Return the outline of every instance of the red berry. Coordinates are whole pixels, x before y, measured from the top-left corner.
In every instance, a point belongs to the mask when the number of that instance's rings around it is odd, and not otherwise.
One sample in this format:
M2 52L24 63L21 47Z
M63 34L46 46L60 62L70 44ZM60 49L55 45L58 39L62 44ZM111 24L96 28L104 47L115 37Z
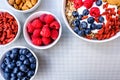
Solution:
M74 0L74 6L76 9L80 8L83 4L82 0Z
M38 19L36 19L32 21L32 26L36 29L40 29L42 26L42 22Z
M47 14L42 14L39 19L41 20L39 21L45 22L45 20L44 19Z
M33 37L40 37L40 34L41 30L39 29L35 29L33 33Z
M42 45L42 39L40 38L32 38L32 42L33 44L38 46Z
M48 25L44 25L40 34L44 37L50 37L51 33L49 28Z
M94 0L85 0L84 2L84 6L88 9L92 7Z
M58 31L54 29L54 30L51 31L51 38L54 40L56 40L59 34L59 32Z
M27 26L27 30L29 33L33 33L34 29L34 28L31 24L30 22Z
M50 39L52 38L42 37L42 41L44 45L46 45L50 44L52 40Z
M90 10L90 15L94 17L99 17L100 16L100 12L99 8L95 7L92 7Z
M47 24L49 24L53 22L54 21L54 17L52 15L48 14L49 15L46 15L44 19Z
M55 29L59 29L60 28L60 24L56 21L55 21L50 24L50 28Z

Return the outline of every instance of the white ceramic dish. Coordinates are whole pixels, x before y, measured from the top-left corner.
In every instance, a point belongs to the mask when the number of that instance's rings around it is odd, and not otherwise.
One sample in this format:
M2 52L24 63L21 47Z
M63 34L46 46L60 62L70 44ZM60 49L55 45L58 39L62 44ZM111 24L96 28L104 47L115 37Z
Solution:
M8 11L3 9L0 9L0 12L7 12L13 16L16 20L18 25L18 31L15 38L10 42L6 44L2 45L0 45L0 47L4 47L9 45L17 40L19 37L21 29L20 23L16 17L15 15Z
M108 39L102 40L90 40L83 37L81 37L73 31L68 22L66 17L65 12L66 0L62 0L62 5L63 3L62 8L62 13L64 21L68 28L74 35L83 40L89 42L99 43L111 41L119 37L120 36L120 32L119 32L114 36Z
M4 58L6 54L5 53L15 48L26 48L32 53L36 60L36 66L35 73L31 78L30 80L34 80L33 79L35 76L38 70L38 59L34 52L30 49L26 47L22 46L15 46L2 53L0 60L0 65L1 65ZM0 68L0 74L4 80L3 74L3 70L2 72L1 67Z
M41 1L42 0L38 0L36 4L31 8L27 10L18 10L16 9L8 3L8 0L5 0L5 1L7 5L8 6L14 11L22 13L28 13L33 11L36 10L39 5L40 5Z
M24 37L27 43L31 46L37 49L46 49L50 48L56 44L59 40L61 36L62 32L62 27L60 22L58 18L53 14L49 12L45 11L38 11L40 12L36 12L29 16L26 21L24 25L23 32L24 33ZM49 14L53 15L58 22L59 22L60 26L58 38L50 44L45 46L37 46L33 44L30 38L26 28L27 24L33 20L34 19L38 17L41 17L39 16L43 14Z

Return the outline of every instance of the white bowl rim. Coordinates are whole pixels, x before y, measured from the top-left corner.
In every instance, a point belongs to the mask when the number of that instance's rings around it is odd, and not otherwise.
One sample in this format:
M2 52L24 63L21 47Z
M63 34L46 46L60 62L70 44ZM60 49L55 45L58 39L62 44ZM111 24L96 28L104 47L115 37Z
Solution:
M36 4L31 8L27 10L18 10L16 9L8 3L8 0L5 0L5 1L10 8L15 11L22 13L28 13L33 11L38 7L41 2L41 0L38 0Z
M12 41L8 43L3 45L1 43L0 47L4 47L9 45L16 41L18 38L20 34L21 30L21 26L19 21L15 15L9 11L4 9L0 9L0 12L7 12L14 17L17 22L18 26L18 31L15 37Z
M59 40L61 36L62 32L62 26L60 21L53 13L46 11L38 11L32 14L27 18L25 23L24 24L23 32L24 36L25 39L28 44L33 47L37 49L46 49L50 48L56 44ZM35 15L37 14L41 14L39 15L44 14L50 14L54 16L57 21L58 21L60 25L59 34L56 40L51 43L51 44L44 46L37 46L32 43L33 42L28 42L29 39L27 38L25 33L28 32L26 30L26 26L28 22L28 20L34 16Z
M3 52L1 57L0 58L0 62L1 60L0 65L2 64L2 60L3 60L6 54L6 52L7 52L15 48L26 48L27 49L32 53L36 60L36 67L34 75L29 79L32 80L35 76L37 73L39 64L38 66L38 59L36 55L30 48L23 46L15 46L13 47L12 47ZM2 73L1 68L0 66L0 74L4 80L3 73L2 75L3 71Z
M120 36L120 32L119 32L115 35L112 37L108 39L102 40L92 40L82 37L81 37L73 31L69 24L65 15L65 10L66 0L62 0L62 8L61 9L63 10L61 10L64 21L67 26L67 27L74 35L83 40L89 42L98 43L102 43L111 41L119 37Z

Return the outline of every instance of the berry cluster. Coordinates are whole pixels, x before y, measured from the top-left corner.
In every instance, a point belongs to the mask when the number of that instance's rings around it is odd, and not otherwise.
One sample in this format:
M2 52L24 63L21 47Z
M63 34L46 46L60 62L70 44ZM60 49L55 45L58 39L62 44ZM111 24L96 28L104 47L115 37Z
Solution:
M107 8L105 7L106 6L101 4L103 3L102 0L83 0L85 1L81 0L74 0L74 6L76 9L77 10L72 12L72 17L73 15L74 19L72 23L72 24L74 27L73 29L75 33L76 33L80 36L87 37L85 38L92 39L99 39L99 40L102 38L99 38L100 34L99 33L104 32L103 31L103 27L106 25L105 20L109 20L107 18L108 14L107 13L107 17L104 11L105 16L102 14L101 13L99 7L102 6L103 6L103 9ZM83 8L82 6L86 7L85 8L82 12L82 14L77 11L78 8ZM109 12L112 13L116 11L114 11ZM90 35L94 35L95 36L90 36ZM92 4L95 3L95 5ZM106 9L105 11L107 11ZM105 31L104 33L106 33ZM108 8L108 5L107 6ZM112 33L113 35L113 32ZM97 38L96 36L97 35ZM105 37L104 38L105 40ZM99 36L98 35L99 34Z
M59 22L50 14L42 14L41 16L31 21L27 26L27 30L29 34L33 44L38 46L47 45L51 43L55 40L56 40L59 34L59 30L60 26Z
M28 80L34 75L36 67L36 60L32 53L27 49L25 48L15 48L11 50L6 53L5 58L4 58L2 63L1 65L1 69L2 69L5 80Z

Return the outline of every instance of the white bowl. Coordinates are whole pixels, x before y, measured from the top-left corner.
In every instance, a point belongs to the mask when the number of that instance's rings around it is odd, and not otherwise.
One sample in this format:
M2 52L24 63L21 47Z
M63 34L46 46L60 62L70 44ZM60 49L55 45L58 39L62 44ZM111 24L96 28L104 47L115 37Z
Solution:
M36 10L39 5L40 5L41 1L42 0L38 0L36 4L31 8L27 10L18 10L13 7L13 6L8 3L8 0L5 0L6 4L13 10L17 12L24 13L28 13L33 11Z
M89 42L99 43L111 41L119 37L120 36L120 32L119 32L114 36L108 39L102 40L92 40L82 37L81 37L73 31L73 30L70 26L67 20L65 13L66 0L62 0L62 14L64 21L67 26L67 27L74 35L83 40Z
M22 46L15 46L11 48L10 48L6 51L2 53L0 60L0 65L1 67L2 62L5 57L6 53L7 52L15 48L26 48L32 53L36 60L36 67L34 75L32 76L30 80L34 80L33 79L35 76L38 70L38 59L34 52L30 49L26 47ZM0 66L0 76L4 79L3 72L1 68Z
M26 21L24 25L23 31L24 37L27 43L31 46L37 49L46 49L50 48L56 44L59 40L61 36L62 31L62 27L60 22L58 18L53 14L49 12L45 11L38 11L40 12L36 12L29 16ZM43 14L49 14L53 15L58 22L59 22L60 26L58 38L50 44L45 46L37 46L33 44L30 38L26 28L28 23L29 23L34 19L38 17L41 17L39 16Z
M1 43L0 47L2 47L7 46L16 41L19 37L21 30L20 22L18 20L15 15L8 11L3 9L0 9L0 12L7 12L13 16L17 22L18 26L18 31L15 37L12 41L8 43L3 45Z

